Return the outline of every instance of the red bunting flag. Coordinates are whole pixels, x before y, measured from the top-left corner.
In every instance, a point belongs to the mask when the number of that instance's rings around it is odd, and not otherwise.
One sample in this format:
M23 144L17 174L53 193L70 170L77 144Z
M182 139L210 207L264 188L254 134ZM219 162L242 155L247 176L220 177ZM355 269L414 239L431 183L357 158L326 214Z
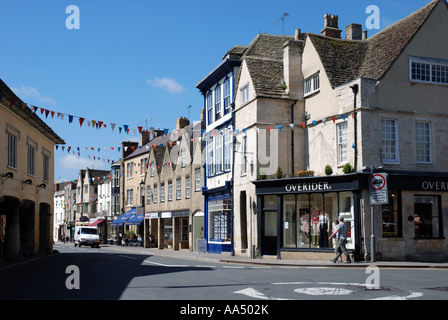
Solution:
M304 130L305 128L305 122L301 122L301 124L303 128Z
M141 134L142 132L143 127L142 126L138 126L139 133Z
M332 117L333 123L335 123L336 117L334 116Z
M80 127L82 127L82 125L85 119L83 118L79 118Z

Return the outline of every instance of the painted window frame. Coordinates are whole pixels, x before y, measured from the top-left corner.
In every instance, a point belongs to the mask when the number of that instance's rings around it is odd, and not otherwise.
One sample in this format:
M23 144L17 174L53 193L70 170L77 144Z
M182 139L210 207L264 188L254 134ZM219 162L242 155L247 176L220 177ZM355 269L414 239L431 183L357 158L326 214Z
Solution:
M428 121L415 121L415 136L416 150L415 148L416 156L416 164L432 164L433 159L432 158L432 144L431 123ZM418 128L419 125L424 125L426 128ZM425 135L421 135L422 132Z
M342 122L341 122L336 125L337 147L337 161L338 165L343 165L347 163L348 161L348 124L346 121Z
M432 59L423 57L419 57L409 56L409 80L413 82L427 83L439 85L448 85L448 61L446 60Z
M311 95L320 91L320 73L318 72L305 79L304 84L304 97L310 96Z
M381 143L381 157L382 163L387 164L399 164L400 162L399 141L398 120L393 118L381 118L380 121ZM394 124L393 131L384 132L386 122ZM386 149L393 148L396 150L392 153ZM387 128L392 128L389 124ZM395 157L391 157L392 154Z

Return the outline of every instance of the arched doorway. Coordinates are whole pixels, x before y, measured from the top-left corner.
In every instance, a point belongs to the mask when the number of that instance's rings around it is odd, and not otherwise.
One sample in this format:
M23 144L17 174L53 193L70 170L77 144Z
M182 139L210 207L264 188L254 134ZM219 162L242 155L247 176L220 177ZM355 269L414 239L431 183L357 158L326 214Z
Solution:
M202 211L197 211L193 216L193 251L197 251L197 239L203 239L204 237L204 212Z

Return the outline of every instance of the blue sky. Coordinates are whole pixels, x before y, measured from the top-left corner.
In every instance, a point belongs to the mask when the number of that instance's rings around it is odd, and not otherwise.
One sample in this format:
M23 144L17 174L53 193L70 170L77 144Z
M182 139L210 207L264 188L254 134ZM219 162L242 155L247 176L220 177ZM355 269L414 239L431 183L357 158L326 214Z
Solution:
M120 154L116 149L125 140L139 141L137 126L174 129L176 119L181 116L189 117L187 107L191 105L190 120L199 120L204 100L195 86L219 63L226 52L235 45L248 45L258 33L282 34L282 21L275 23L286 11L290 14L285 20L285 34L292 35L297 27L306 32L319 33L323 27L323 17L325 13L338 14L342 31L350 22L359 23L366 27L368 5L376 5L380 10L380 30L412 13L427 4L429 0L388 0L307 1L295 0L197 1L175 0L156 1L150 0L13 0L0 0L0 34L0 77L24 102L44 109L75 116L73 123L69 123L68 116L48 118L38 110L37 114L66 142L66 150L55 150L55 180L64 181L75 179L80 168L111 169L107 160L119 160ZM66 20L71 15L65 11L70 4L79 7L80 29L66 29ZM104 122L108 128L95 129L84 123L81 128L77 117ZM130 134L119 133L118 126L129 125ZM115 131L111 129L110 123L116 123ZM379 31L371 29L369 37ZM76 155L79 146L81 156Z

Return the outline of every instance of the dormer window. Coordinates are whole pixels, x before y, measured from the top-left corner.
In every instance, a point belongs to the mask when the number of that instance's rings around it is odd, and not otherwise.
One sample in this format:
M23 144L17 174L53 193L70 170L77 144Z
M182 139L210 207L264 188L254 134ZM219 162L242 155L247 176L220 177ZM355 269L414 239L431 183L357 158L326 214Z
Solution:
M305 80L304 87L304 96L307 96L319 91L320 89L320 82L319 73L316 73Z
M411 81L431 83L438 84L448 84L448 61L444 60L438 60L425 58L415 57L410 57L410 79Z

